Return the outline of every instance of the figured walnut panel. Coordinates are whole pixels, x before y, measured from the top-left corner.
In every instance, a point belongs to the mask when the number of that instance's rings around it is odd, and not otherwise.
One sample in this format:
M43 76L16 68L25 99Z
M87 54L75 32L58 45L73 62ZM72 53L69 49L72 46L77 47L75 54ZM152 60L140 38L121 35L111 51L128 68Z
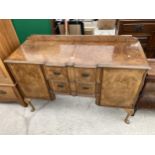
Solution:
M10 64L9 66L22 92L25 97L38 98L42 98L49 99L49 95L48 90L43 74L40 66L39 65L23 64Z
M101 105L112 106L120 107L124 107L133 108L136 99L139 94L145 71L143 70L139 70L121 69L104 69L103 72L102 84L101 97Z

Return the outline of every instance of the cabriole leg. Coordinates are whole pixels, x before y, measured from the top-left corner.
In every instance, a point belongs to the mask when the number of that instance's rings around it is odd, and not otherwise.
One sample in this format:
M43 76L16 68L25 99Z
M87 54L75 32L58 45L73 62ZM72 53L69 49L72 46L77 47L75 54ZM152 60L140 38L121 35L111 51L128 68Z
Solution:
M35 110L35 108L31 101L31 99L27 98L24 99L27 104L31 107L31 112L34 112Z
M125 109L126 113L127 111L127 115L124 120L124 121L126 124L130 124L129 117L133 115L134 113L134 109Z

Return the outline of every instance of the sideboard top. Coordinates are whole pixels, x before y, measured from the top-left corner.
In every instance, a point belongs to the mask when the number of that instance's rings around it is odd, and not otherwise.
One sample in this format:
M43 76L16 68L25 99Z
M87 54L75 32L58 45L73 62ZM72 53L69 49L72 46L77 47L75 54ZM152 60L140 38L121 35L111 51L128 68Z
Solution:
M4 61L7 63L23 63L40 64L44 64L54 66L66 66L89 67L106 67L127 68L134 68L149 69L147 61L142 48L138 40L130 36L61 36L50 35L52 36L44 35L35 35L30 37L14 52Z

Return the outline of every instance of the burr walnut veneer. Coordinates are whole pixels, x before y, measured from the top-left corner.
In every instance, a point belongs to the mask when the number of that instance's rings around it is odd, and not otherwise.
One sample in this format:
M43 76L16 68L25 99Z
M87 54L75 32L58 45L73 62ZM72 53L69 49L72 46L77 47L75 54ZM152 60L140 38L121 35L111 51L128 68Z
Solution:
M49 36L35 35L30 37L13 53L5 60L22 92L27 98L35 98L54 99L56 93L75 95L91 96L96 98L96 104L103 106L107 106L124 108L129 113L124 121L128 123L128 117L133 113L136 102L144 82L145 76L149 67L145 56L141 46L138 40L132 37L126 36Z

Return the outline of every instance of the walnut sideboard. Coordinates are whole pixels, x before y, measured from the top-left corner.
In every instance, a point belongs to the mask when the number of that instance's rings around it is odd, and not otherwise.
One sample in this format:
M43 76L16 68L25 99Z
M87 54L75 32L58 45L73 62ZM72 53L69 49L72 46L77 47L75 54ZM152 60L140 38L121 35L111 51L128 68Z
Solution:
M142 48L138 40L130 36L75 36L35 35L29 37L24 43L5 60L5 62L8 66L18 85L21 92L25 98L34 98L55 99L55 93L75 95L79 95L95 97L97 105L122 108L127 111L127 115L125 119L125 123L129 123L128 117L133 114L136 102L143 85L149 66Z

